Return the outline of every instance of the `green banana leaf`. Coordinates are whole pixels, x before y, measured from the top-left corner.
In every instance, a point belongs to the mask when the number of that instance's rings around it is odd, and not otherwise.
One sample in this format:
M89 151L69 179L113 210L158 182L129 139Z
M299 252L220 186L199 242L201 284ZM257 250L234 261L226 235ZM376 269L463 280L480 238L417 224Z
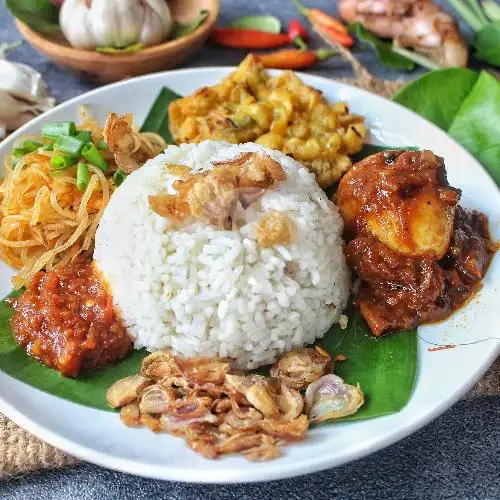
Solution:
M335 363L335 372L351 384L359 384L365 395L365 404L358 413L347 418L357 420L384 415L399 411L406 403L411 395L416 375L417 365L417 337L415 331L397 334L378 339L372 337L368 328L358 313L351 309L348 313L350 318L347 328L343 330L336 324L318 343L333 356L343 353L348 360ZM10 320L13 311L5 298L0 304L0 370L13 377L31 386L58 397L93 408L111 411L106 402L106 391L118 379L138 372L143 357L147 354L144 350L133 352L117 365L111 366L85 377L75 378L64 377L56 371L48 368L26 354L23 348L16 343L10 327Z

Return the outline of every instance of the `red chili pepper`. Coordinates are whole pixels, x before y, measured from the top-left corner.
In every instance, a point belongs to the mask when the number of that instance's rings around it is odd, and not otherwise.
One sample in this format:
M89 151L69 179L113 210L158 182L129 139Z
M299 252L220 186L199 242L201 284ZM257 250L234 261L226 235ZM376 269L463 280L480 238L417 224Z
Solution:
M288 25L288 35L291 43L295 45L299 48L305 50L307 49L306 41L309 39L309 34L302 24L297 19L292 19Z
M263 64L263 66L267 68L284 69L301 69L309 67L313 65L318 61L324 60L336 54L337 50L332 50L320 49L316 51L309 51L300 49L288 49L284 50L262 54L255 54L256 59Z
M310 9L306 7L298 0L292 0L301 14L308 18L311 23L315 25L319 25L331 28L341 32L348 33L348 28L343 24L339 21L323 11L315 8Z
M234 48L241 48L260 49L276 47L285 45L289 43L289 37L285 34L280 34L234 28L214 28L211 33L210 40L217 44Z
M343 32L338 31L327 26L321 25L315 25L316 30L327 40L332 43L341 45L345 47L351 47L354 43L354 39L349 35Z

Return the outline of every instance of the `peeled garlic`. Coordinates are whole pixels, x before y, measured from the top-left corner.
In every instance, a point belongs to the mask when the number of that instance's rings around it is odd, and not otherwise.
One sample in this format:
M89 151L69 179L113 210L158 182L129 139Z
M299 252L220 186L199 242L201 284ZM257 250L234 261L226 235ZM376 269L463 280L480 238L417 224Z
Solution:
M133 44L140 43L147 46L159 44L166 39L172 27L172 21L169 9L165 0L65 0L60 11L60 26L69 43L76 48L92 50L98 47L104 47L123 48Z

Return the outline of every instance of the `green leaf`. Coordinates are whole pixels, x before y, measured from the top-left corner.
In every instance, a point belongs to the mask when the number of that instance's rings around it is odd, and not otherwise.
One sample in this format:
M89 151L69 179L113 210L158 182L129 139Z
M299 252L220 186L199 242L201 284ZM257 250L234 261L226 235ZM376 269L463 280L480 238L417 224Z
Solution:
M209 14L209 10L202 9L194 20L189 23L175 23L170 36L173 39L188 35L196 30L207 18Z
M450 68L429 72L407 85L394 96L394 101L410 109L437 125L444 130L448 130L463 101L472 89L479 76L472 70L460 68Z
M358 412L342 420L361 420L386 415L400 411L410 399L416 379L418 361L417 350L417 330L393 334L378 338L374 337L359 313L351 307L346 313L349 317L349 322L347 328L342 330L338 324L334 325L321 341L316 344L322 347L333 357L339 354L346 356L347 360L335 363L334 371L348 383L354 385L359 384L365 396L365 402Z
M500 21L488 24L477 33L474 43L476 50L475 57L488 63L495 66L500 67Z
M59 16L59 9L48 0L6 0L6 5L12 15L36 31L43 33L51 33L60 29L58 22Z
M140 130L142 132L151 132L156 133L163 137L168 144L173 144L175 143L169 129L168 114L168 107L171 102L182 97L172 90L166 87L163 87L150 110Z
M137 52L143 49L145 45L141 43L135 43L123 48L107 47L96 47L96 52L97 52L109 55L117 55L132 54Z
M379 38L369 31L361 23L357 22L349 25L349 30L356 35L359 40L372 46L375 50L380 61L389 68L404 70L413 70L415 66L414 62L401 55L396 54L392 49L392 44Z
M244 16L234 20L230 25L232 27L241 29L252 30L271 33L276 33L276 34L281 32L281 23L279 19L273 16Z
M449 134L453 137L478 158L480 162L484 165L497 184L500 185L500 82L487 72L482 71L476 83L462 104L449 129Z
M104 369L84 377L74 378L64 377L58 372L43 365L26 354L23 348L19 346L13 337L10 326L10 320L12 313L12 307L3 299L0 303L0 369L5 373L31 386L53 395L90 407L103 410L114 411L106 404L106 392L113 383L121 378L138 372L142 360L146 354L144 351L134 351L118 364Z

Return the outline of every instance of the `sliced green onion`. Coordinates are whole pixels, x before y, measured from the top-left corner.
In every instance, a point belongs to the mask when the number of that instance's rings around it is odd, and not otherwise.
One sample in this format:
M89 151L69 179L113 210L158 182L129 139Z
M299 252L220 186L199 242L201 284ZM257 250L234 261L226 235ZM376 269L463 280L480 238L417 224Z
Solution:
M11 152L11 155L16 158L20 158L23 157L26 153L23 148L13 148Z
M77 178L76 186L79 191L84 192L89 184L90 176L89 170L88 166L84 163L78 163L77 168L77 175L76 180Z
M42 150L45 151L52 151L54 150L54 146L52 145L46 145L42 147Z
M64 121L62 122L57 122L47 123L42 126L42 135L50 138L57 139L61 135L67 135L72 136L76 135L76 127L74 121Z
M104 172L107 172L109 168L108 162L104 158L93 143L89 142L83 147L82 155L91 163Z
M93 140L92 133L89 131L83 130L85 131L81 131L76 134L76 138L80 139L81 140L85 143L90 142Z
M77 137L73 137L68 135L60 135L54 144L54 149L65 153L71 156L80 157L86 142L82 140Z
M21 148L13 148L11 152L11 158L12 156L11 162L12 166L16 166L19 161L25 154L23 149Z
M128 174L124 171L121 169L117 169L113 177L114 184L117 186L120 186L127 176Z
M25 152L27 154L36 151L41 147L43 146L43 144L39 142L35 141L25 141L22 146L22 148Z
M109 150L108 144L102 139L100 139L97 143L97 148L100 150Z
M77 161L77 158L69 156L57 155L51 158L50 162L52 167L54 171L61 171L75 165Z

